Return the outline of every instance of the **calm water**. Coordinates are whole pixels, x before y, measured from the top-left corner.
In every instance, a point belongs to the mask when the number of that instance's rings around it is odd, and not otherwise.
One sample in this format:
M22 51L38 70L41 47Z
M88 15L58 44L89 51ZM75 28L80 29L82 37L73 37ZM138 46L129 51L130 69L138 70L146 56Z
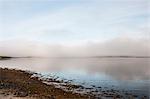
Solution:
M93 85L107 89L111 88L126 91L126 90L137 94L149 95L150 89L150 59L148 58L57 58L51 59L53 58L13 58L15 59L5 60L1 60L0 62L0 66L3 67L14 68L33 71L38 72L45 74L49 74L56 75L63 79L70 79L74 81L76 83L82 84L89 87Z

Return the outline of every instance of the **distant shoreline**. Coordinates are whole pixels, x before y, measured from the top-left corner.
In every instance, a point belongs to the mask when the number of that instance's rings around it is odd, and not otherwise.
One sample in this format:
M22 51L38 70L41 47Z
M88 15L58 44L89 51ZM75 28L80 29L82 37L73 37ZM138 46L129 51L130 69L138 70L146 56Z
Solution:
M9 59L14 57L6 56L0 56L0 60L3 59Z
M69 58L67 59L72 58L150 58L150 56L84 56L78 57L79 56L74 56L70 57L72 56L68 56L60 57L62 56L58 57L38 57L30 56L24 57L20 57L6 56L0 56L0 59L4 59L17 58L57 58L55 59L59 58L57 59L66 58L66 59Z

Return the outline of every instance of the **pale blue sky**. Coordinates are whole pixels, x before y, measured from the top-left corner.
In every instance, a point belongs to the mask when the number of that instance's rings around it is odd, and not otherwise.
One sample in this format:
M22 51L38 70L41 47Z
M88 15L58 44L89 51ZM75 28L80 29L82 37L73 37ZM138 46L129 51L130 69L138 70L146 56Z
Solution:
M103 41L112 39L120 37L127 37L136 39L140 38L144 38L148 36L149 28L148 19L150 16L150 11L148 10L149 0L0 0L0 40L17 39L30 40L42 42L47 43L76 43L94 41Z

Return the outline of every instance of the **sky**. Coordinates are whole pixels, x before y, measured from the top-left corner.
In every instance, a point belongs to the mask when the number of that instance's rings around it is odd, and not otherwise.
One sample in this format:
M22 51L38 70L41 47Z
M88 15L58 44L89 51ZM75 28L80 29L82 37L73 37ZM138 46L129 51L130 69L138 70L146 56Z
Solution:
M81 55L85 56L106 55L149 55L149 51L150 47L148 43L150 42L150 26L149 22L150 14L150 0L0 0L0 54L4 55L21 56L59 56L66 55L64 56L73 55L79 56Z

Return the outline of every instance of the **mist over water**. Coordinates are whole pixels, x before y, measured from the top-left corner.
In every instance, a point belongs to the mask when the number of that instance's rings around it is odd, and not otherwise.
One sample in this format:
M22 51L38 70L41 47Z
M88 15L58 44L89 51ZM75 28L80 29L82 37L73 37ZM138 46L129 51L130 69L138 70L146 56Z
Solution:
M99 87L103 87L107 90L106 86L111 89L113 85L115 89L132 91L140 95L144 94L150 97L150 41L149 8L150 5L149 0L69 0L0 0L0 66L4 68L12 68L31 71L40 73L44 75L55 75L63 79L73 80L76 83L89 86L93 85ZM6 60L2 60L1 56L13 57ZM125 57L118 57L123 56Z
M54 43L47 43L49 44L34 41L22 40L10 40L0 41L0 55L3 56L21 57L25 57L29 56L34 57L80 57L99 56L115 56L119 55L136 56L150 56L150 44L149 46L150 40L147 38L135 39L123 37L124 38L114 38L114 39L102 42L98 41L99 42L93 42L91 41L87 42L87 41L83 43L83 42L75 44L71 43L70 44Z

